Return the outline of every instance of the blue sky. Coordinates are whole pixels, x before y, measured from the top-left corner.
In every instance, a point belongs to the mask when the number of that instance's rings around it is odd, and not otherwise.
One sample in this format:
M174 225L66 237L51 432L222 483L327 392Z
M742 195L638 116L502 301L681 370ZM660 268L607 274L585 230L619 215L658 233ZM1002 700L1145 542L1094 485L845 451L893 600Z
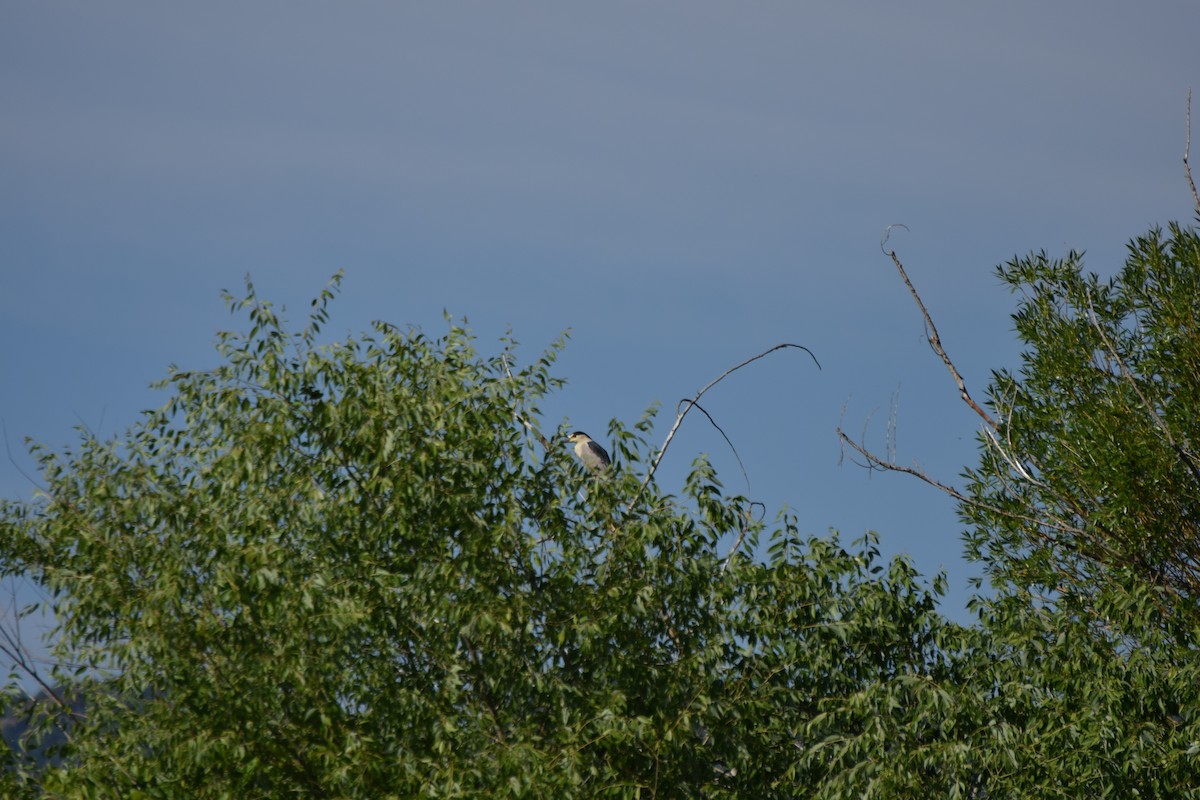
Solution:
M892 239L939 325L945 344L979 398L993 368L1017 365L1011 298L992 274L996 264L1032 250L1086 249L1090 268L1105 275L1119 266L1127 240L1154 224L1192 215L1181 166L1186 89L1200 86L1200 48L1194 3L1009 2L1004 4L778 3L94 3L3 1L0 9L0 412L16 462L0 459L0 494L28 498L22 436L61 447L79 424L112 436L165 398L146 388L171 365L212 366L215 331L233 325L218 296L251 274L261 295L302 311L338 268L347 272L329 331L360 332L375 318L441 332L443 309L467 319L488 352L509 325L531 357L567 327L573 334L559 369L570 385L543 406L548 419L601 436L611 416L632 423L652 401L671 407L737 362L782 341L809 346L825 369L796 352L775 353L718 385L704 404L737 445L756 496L772 511L788 505L811 533L880 531L886 553L908 553L923 572L949 571L948 613L960 617L975 568L964 563L953 503L914 480L839 465L838 419L882 450L891 397L898 395L898 456L951 483L974 460L976 423L923 339L921 320L878 243L888 223L908 225ZM746 488L721 438L697 414L677 438L659 477L669 490L698 452L710 452L731 490Z

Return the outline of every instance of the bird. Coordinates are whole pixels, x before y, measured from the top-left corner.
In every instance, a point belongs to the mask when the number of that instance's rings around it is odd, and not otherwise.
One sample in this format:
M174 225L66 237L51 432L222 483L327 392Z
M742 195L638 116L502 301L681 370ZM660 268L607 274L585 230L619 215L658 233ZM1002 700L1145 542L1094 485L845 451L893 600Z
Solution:
M585 432L577 431L568 436L568 441L574 443L574 450L581 463L586 467L594 471L601 471L607 468L611 462L610 457L603 447L593 440Z

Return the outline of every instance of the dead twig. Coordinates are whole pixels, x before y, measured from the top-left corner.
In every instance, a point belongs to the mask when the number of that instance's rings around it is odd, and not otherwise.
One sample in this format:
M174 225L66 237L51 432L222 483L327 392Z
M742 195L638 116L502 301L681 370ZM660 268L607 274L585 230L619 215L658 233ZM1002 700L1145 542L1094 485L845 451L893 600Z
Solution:
M630 511L637 506L638 501L653 478L672 441L688 412L708 390L734 372L778 350L790 348L802 350L810 355L817 367L822 369L814 354L806 347L791 343L781 343L746 360L727 370L698 391L695 397L681 404L681 408L677 410L676 418L661 448L652 463L637 493L629 506Z
M3 436L5 450L8 461L23 478L36 489L40 491L46 491L43 487L26 472L13 456L11 448L5 420L0 417L0 432Z
M892 229L898 227L908 230L907 226L900 224L893 224L886 228L879 247L892 261L922 314L926 328L927 340L949 371L959 391L960 398L983 419L988 426L995 429L997 424L973 399L967 389L964 380L942 345L938 331L921 297L910 280L902 263L897 256L894 249L887 249L886 245Z
M22 613L18 610L17 593L15 582L10 584L9 610L12 615L11 628L6 620L0 627L0 655L9 661L12 669L20 670L40 688L46 697L60 707L68 717L76 718L80 716L63 696L42 674L38 668L38 659L23 640L21 627Z
M935 479L917 466L905 466L898 463L895 446L895 408L889 421L886 455L882 457L868 450L865 445L854 440L839 426L836 432L843 446L848 446L864 459L865 464L852 459L853 463L872 471L889 471L912 475L965 505L1034 524L1036 530L1042 528L1075 536L1086 537L1086 532L1064 519L1056 519L1050 516L1041 518L991 506L967 495L956 488ZM890 258L922 314L928 342L950 373L962 399L985 423L984 431L989 441L1002 459L1020 475L1034 481L1034 485L1042 487L1043 483L1035 480L1013 449L1006 429L1003 436L1010 446L1004 448L998 435L1002 429L995 420L977 404L971 396L959 371L946 352L932 317L894 250L886 247L892 229L898 227L907 229L906 225L888 225L880 242L881 251ZM1082 515L1084 511L1068 501L1075 513Z
M1193 179L1189 161L1191 134L1191 106L1192 92L1189 87L1187 98L1186 107L1186 124L1185 151L1183 157L1183 163L1185 170L1185 176L1190 189L1197 215L1200 216L1200 194L1198 194L1196 185Z
M835 430L843 445L848 446L865 459L866 464L850 459L855 464L866 469L887 472L897 472L913 476L953 498L969 506L1013 519L1033 523L1036 530L1045 529L1078 536L1085 536L1086 532L1081 528L1071 525L1064 521L1054 521L1029 515L1019 514L981 502L965 494L955 487L937 480L917 466L910 467L882 459L864 446L850 438L840 426ZM1042 538L1048 538L1044 533Z
M710 423L723 437L733 453L737 461L742 472L747 485L748 494L750 490L750 479L743 463L732 442L720 426L715 421L711 415L701 406L693 400L689 401L686 397L677 404L677 416L680 409L685 403L689 403L706 416Z

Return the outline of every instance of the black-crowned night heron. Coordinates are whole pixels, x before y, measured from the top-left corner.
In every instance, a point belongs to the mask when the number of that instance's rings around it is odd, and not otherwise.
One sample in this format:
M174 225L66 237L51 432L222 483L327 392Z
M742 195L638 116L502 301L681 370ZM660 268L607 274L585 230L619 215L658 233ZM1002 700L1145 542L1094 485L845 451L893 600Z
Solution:
M568 436L568 440L574 444L574 451L583 465L591 470L598 471L606 469L611 464L609 456L602 446L595 442L585 432L577 431Z

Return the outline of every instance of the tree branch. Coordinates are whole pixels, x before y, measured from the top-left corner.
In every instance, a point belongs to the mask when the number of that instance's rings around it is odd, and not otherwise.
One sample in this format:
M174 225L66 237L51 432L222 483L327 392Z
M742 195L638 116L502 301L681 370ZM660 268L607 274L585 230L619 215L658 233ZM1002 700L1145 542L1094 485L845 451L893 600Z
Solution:
M679 410L685 403L689 403L706 416L710 423L723 437L733 453L737 461L742 472L747 485L747 491L750 492L750 479L743 463L732 442L723 430L706 410L693 400L690 401L685 398L677 403L677 414L679 414Z
M42 675L37 666L37 660L22 640L21 629L21 614L17 608L16 587L10 584L10 609L13 615L12 628L10 629L7 622L0 624L0 654L9 660L13 669L18 669L23 672L40 687L44 694L64 711L69 718L80 718L70 704Z
M903 265L892 248L887 250L885 246L893 228L898 227L908 230L904 224L893 224L886 228L880 244L881 249L892 261L922 314L926 328L927 341L944 363L956 384L961 399L984 420L989 427L996 429L996 423L973 399L967 389L964 381L952 360L948 356L942 344L936 327L922 299L909 278Z
M727 370L696 393L695 397L680 404L683 409L677 411L676 419L667 436L661 449L653 461L649 470L632 502L629 507L630 511L634 508L655 474L672 441L688 412L692 407L696 406L700 398L710 389L729 375L738 370L774 352L782 349L791 348L802 350L810 355L817 367L821 369L819 362L809 349L801 345L789 343L781 343L746 360Z
M1048 517L1041 518L1028 515L1018 514L983 503L965 494L953 486L940 482L916 466L910 467L898 464L881 458L869 450L862 444L851 439L839 425L836 432L842 444L848 446L864 458L867 463L858 465L870 470L901 473L911 475L944 493L967 505L1012 519L1033 523L1036 529L1044 528L1079 536L1086 536L1086 531L1063 522L1050 521Z
M1190 189L1197 215L1200 216L1200 194L1198 194L1196 185L1193 178L1189 161L1191 134L1191 104L1192 92L1190 88L1187 95L1186 110L1186 132L1185 151L1183 157L1183 163L1185 170L1185 176Z

